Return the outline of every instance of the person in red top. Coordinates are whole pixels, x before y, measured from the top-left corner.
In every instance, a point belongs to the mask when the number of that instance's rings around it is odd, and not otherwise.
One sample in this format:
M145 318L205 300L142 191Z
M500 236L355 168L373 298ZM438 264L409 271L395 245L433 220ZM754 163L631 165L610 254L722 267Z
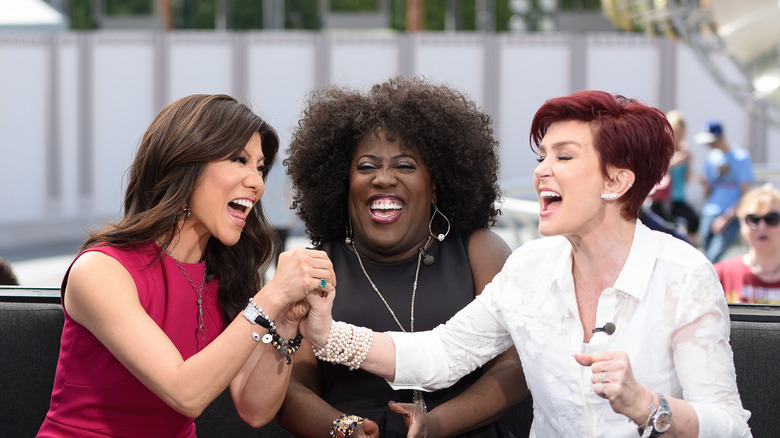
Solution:
M175 101L162 110L145 133L131 168L124 203L124 215L117 223L91 233L65 275L61 288L65 320L50 408L37 436L42 437L196 437L194 419L228 386L243 418L250 412L256 428L270 421L282 403L291 371L292 354L300 343L297 326L309 308L304 300L310 294L332 293L336 278L325 252L302 249L281 253L273 279L263 286L262 273L275 256L274 231L264 216L260 198L280 141L275 131L248 108L227 95L191 95ZM242 403L249 395L255 404Z
M736 213L740 220L740 229L743 237L750 249L744 254L719 262L714 265L723 288L728 302L741 303L780 304L780 192L768 183L763 186L748 191L742 198L737 208Z

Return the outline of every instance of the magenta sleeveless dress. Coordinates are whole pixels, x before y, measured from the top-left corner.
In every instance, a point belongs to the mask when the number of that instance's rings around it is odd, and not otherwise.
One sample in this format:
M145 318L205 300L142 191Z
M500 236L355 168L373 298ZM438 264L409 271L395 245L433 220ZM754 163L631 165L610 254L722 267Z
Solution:
M37 437L196 437L194 420L176 412L132 375L87 329L72 320L65 309L65 319L57 368L49 411ZM101 245L85 251L100 251L118 260L132 276L136 284L142 306L173 342L185 360L205 347L201 336L196 292L173 259L164 254L158 259L159 248L156 243L150 242L133 248L119 248ZM202 291L205 328L205 344L210 343L223 329L217 295L219 281L215 279L206 283ZM197 287L204 276L205 263L191 264L181 264ZM69 273L66 273L61 289L63 294ZM112 294L111 284L105 286L105 294Z

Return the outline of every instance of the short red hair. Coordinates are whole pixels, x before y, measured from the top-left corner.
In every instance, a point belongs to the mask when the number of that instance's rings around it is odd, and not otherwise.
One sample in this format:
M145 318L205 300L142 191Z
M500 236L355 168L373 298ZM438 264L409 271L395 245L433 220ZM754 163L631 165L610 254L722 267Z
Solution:
M661 179L667 171L674 150L673 131L664 113L658 109L643 104L635 100L601 91L580 91L564 97L553 98L545 102L536 113L532 121L530 134L531 148L538 154L538 148L551 123L566 121L580 121L590 124L593 137L593 145L599 155L603 175L608 179L607 166L631 170L636 175L632 189L626 192L619 200L623 205L623 215L629 219L637 218L641 206L651 190Z

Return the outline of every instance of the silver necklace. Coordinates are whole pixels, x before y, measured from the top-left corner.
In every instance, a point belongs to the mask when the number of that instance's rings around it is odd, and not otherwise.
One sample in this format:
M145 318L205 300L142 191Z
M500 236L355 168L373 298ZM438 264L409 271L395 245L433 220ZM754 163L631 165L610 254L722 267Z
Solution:
M181 263L175 258L169 254L172 260L173 259L196 293L198 306L199 310L199 316L201 336L204 349L206 344L205 339L205 325L203 312L203 308L202 293L205 283L207 275L207 264L204 268L204 275L201 283L197 288L194 284L192 280L186 271Z
M386 300L370 277L365 268L354 241L352 240L352 245L362 271L374 290L380 298L390 313L400 329L404 332L407 332ZM412 292L410 318L410 332L414 332L414 311L419 272L421 263L423 256L423 251L419 251L417 259L417 263ZM423 412L427 412L427 407L421 390L413 390L413 403ZM429 236L424 248L430 243L431 238Z

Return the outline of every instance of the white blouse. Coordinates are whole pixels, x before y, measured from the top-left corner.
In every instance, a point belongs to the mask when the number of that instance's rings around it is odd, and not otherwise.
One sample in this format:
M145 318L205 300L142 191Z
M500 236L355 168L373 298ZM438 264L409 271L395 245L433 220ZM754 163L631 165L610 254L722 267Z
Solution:
M638 221L628 258L614 286L603 291L598 302L596 327L612 322L617 328L612 335L598 331L586 345L574 292L571 246L565 237L542 238L527 243L513 252L502 270L476 299L445 324L431 331L411 334L391 333L396 349L395 389L436 389L448 386L514 344L522 362L528 386L533 396L534 412L531 437L638 437L637 428L628 418L613 411L608 401L594 393L590 368L579 365L573 358L573 353L621 350L627 352L635 379L658 393L684 399L692 405L698 417L701 437L752 437L747 423L750 413L742 408L729 341L730 321L724 294L713 267L697 249L673 236L650 230Z

